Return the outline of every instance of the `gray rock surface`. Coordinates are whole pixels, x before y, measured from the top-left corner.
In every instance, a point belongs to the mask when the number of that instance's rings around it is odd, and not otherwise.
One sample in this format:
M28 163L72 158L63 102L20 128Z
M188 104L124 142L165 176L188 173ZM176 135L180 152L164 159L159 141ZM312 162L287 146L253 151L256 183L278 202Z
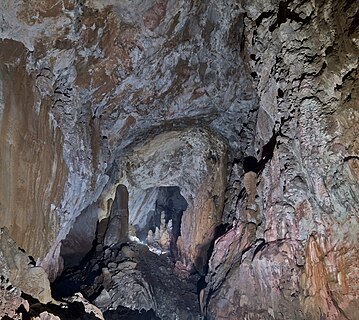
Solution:
M143 1L79 0L3 0L0 7L0 220L20 246L37 260L53 279L63 270L62 254L76 255L78 249L82 256L91 246L97 222L109 216L117 185L122 182L128 187L130 215L135 226L146 215L140 209L142 205L149 211L153 210L159 187L178 186L188 205L181 222L181 236L176 242L181 258L176 265L185 273L192 269L206 276L200 296L201 306L208 319L356 319L358 310L359 160L358 59L359 53L358 2L349 0L316 1L244 0L191 1L179 0ZM256 170L244 174L243 163L246 156L254 156L259 161ZM151 306L153 297L143 287L146 307ZM110 249L103 253L109 260L112 253ZM134 259L132 252L127 252L126 259ZM87 224L92 231L83 236Z
M197 299L197 292L196 282L200 276L190 276L187 272L177 269L175 263L169 259L168 255L159 256L149 250L146 245L135 243L128 243L120 246L108 248L104 251L91 251L81 266L66 270L56 281L54 287L56 292L60 292L63 296L72 295L75 291L80 290L103 312L105 316L116 310L132 310L140 318L140 313L149 312L148 317L153 313L153 318L166 320L187 319L191 320L202 319ZM118 317L122 319L119 312Z
M43 303L47 303L53 300L51 295L50 284L47 274L43 268L35 265L34 261L22 250L18 246L14 240L9 235L9 233L6 227L0 229L0 275L9 281L9 286L11 283L14 287L14 290L21 290L37 299Z

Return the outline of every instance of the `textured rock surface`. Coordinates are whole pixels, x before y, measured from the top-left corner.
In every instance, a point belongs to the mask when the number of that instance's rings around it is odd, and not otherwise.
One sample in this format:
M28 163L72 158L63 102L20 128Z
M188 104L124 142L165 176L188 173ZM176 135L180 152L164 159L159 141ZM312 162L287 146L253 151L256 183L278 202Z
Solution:
M26 293L31 295L43 303L47 303L52 300L50 288L50 283L47 275L43 268L35 265L33 260L22 251L20 249L15 242L10 237L7 228L0 228L0 275L9 281L12 285Z
M128 240L129 215L128 206L128 193L127 188L123 185L119 185L116 189L116 193L111 207L110 214L108 218L108 222L107 227L105 231L103 240L104 246L108 246L120 244Z
M34 244L31 248L26 246L22 230L17 232L14 224L6 220L15 239L36 258L41 258L44 266L50 273L51 279L62 267L58 259L61 241L65 238L80 212L95 201L109 178L112 161L127 145L166 130L195 125L209 125L230 138L232 146L247 145L251 134L237 126L247 118L253 118L250 108L255 98L249 89L246 73L238 73L244 69L240 55L241 48L238 44L242 38L243 15L233 1L232 6L214 1L203 3L183 1L104 2L100 1L64 1L40 2L34 6L29 2L20 0L1 2L2 21L0 38L7 39L2 45L4 52L14 52L19 46L23 51L23 60L16 61L29 79L29 90L34 96L32 100L14 90L15 95L25 99L24 107L29 113L28 119L43 114L43 118L39 120L40 128L50 127L57 136L52 138L48 146L54 148L53 153L46 151L46 156L53 155L49 160L56 192L45 197L48 204L28 212L29 220L21 219L25 226L21 229L32 228L32 221L40 216L48 219L44 223L52 226L52 232L44 235L48 241L42 241L41 232L31 240ZM26 177L28 193L35 186L41 196L46 194L43 190L49 187L48 181L36 180L36 175ZM2 97L2 115L12 109L19 117L21 102L12 104ZM16 217L8 212L16 201L11 197L2 202L2 215ZM1 121L2 137L13 136ZM40 141L46 136L48 140L52 135L44 132L34 141ZM0 163L3 172L12 159ZM51 247L40 250L39 243L46 243ZM10 177L2 180L6 184L15 182ZM16 158L21 160L25 157L20 153ZM18 192L12 191L10 196L14 197ZM50 176L45 171L40 177ZM238 135L243 138L242 143L237 139ZM13 43L16 47L12 48L7 42ZM20 143L16 143L16 147L21 149ZM10 156L9 151L1 155Z
M355 167L358 160L357 119L358 107L358 4L352 1L310 2L249 1L243 3L243 9L248 13L245 19L246 31L246 55L256 86L259 99L259 106L255 141L258 152L260 172L257 179L257 204L259 211L259 221L249 225L245 209L245 200L232 211L233 217L240 221L224 236L217 240L211 261L208 279L209 319L356 319L359 301L358 290L359 271L358 258L358 186Z
M57 234L58 228L58 221L50 207L60 203L67 172L62 155L62 137L59 129L52 125L49 117L48 110L50 101L36 99L37 92L34 77L26 69L26 62L29 52L22 43L8 39L0 39L0 200L1 226L5 225L9 228L11 236L26 250L37 257L44 258L51 246ZM33 234L41 235L41 240ZM4 11L1 7L2 15Z
M103 218L112 212L113 204L111 199L115 199L116 184L122 184L127 187L129 194L129 222L131 226L131 236L139 236L143 242L148 242L143 233L147 234L150 229L155 234L156 230L149 227L155 225L160 233L160 214L157 223L152 224L152 220L156 220L155 212L168 197L168 201L172 203L172 207L176 207L183 213L178 222L175 218L166 217L166 224L170 223L179 230L176 235L170 230L166 237L161 234L154 237L162 237L163 247L164 251L173 244L172 251L189 270L195 265L198 271L202 272L207 259L207 253L209 245L213 238L215 229L221 222L222 210L224 199L224 190L226 183L227 159L227 144L215 134L209 130L201 128L187 130L170 131L155 136L148 142L127 148L124 153L117 161L112 177L100 197L97 210L91 206L86 214L95 226L98 217ZM81 226L83 220L80 216L78 223L67 239L86 239L90 250L95 234L95 229L85 233ZM180 195L183 199L175 199L171 194L163 195L164 187L179 187Z
M359 276L358 255L359 163L358 57L359 53L358 2L350 0L315 1L245 0L167 1L59 0L44 1L4 0L0 5L0 221L9 228L11 236L54 277L62 270L61 244L64 240L63 254L75 255L78 247L83 255L90 248L98 219L108 217L117 184L126 181L132 206L138 211L142 204L152 210L160 187L177 186L188 205L182 219L181 232L177 245L185 266L193 264L205 277L206 283L200 295L201 307L209 319L355 319L359 304L358 290ZM158 150L158 157L141 157L141 165L147 162L150 167L130 168L123 164L152 148ZM258 163L248 173L241 165L249 155L257 157ZM225 143L228 147L229 163L227 186L224 182ZM181 141L195 139L199 137L200 146L190 151ZM185 156L166 158L180 144ZM208 165L202 177L195 159ZM214 250L207 266L206 255L207 247ZM221 221L223 233L215 234L214 229ZM87 238L82 236L87 225L92 229Z
M225 143L209 131L201 129L193 129L184 131L171 131L158 135L148 143L136 146L124 159L120 167L126 168L120 181L126 185L130 191L130 220L136 229L136 224L146 220L146 213L152 209L153 203L146 190L162 186L178 186L188 205L182 216L180 230L180 236L177 241L179 255L184 264L190 267L194 264L197 270L202 272L206 261L209 244L213 238L215 229L221 222L221 218L224 199L224 190L226 182L227 150ZM141 204L134 203L142 200Z
M29 305L27 301L21 298L21 291L17 288L12 286L8 279L1 275L0 282L0 318L8 317L11 319L21 319L20 315L16 312L22 305L24 309L27 310L29 309Z
M181 319L202 319L197 301L196 282L198 276L189 277L187 273L177 269L172 261L165 255L159 256L153 253L144 244L130 243L110 247L102 251L103 246L98 244L78 267L66 270L54 283L54 290L62 296L71 295L80 289L91 301L95 305L103 311L106 319L111 319L117 315L118 319L127 319L124 310L134 310L128 315L136 315L140 320L142 312L150 319L166 319L170 320Z

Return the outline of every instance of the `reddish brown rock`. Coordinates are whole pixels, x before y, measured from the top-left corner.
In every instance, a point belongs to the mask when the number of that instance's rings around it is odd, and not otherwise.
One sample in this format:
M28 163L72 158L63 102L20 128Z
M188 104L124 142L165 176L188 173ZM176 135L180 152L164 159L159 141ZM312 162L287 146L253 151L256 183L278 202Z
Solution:
M358 56L359 52L358 5L356 1L280 1L276 0L226 1L125 1L105 0L71 1L47 1L3 0L0 7L0 222L9 228L11 236L43 265L53 279L62 269L61 246L66 244L76 254L76 244L85 252L94 237L93 233L83 234L85 227L95 231L96 221L108 215L112 196L124 173L132 173L129 192L135 199L137 212L143 200L150 212L158 196L156 188L180 186L188 205L182 219L181 236L176 242L185 266L194 265L203 275L207 270L207 251L215 241L201 300L208 319L355 319L358 308L358 193L359 128L358 123ZM167 162L162 156L174 148L164 137L176 132L194 132L199 129L214 133L195 148L183 144L184 153L170 154ZM123 162L126 157L143 152L159 137L164 138L153 147L157 153L143 170L147 160ZM241 163L247 156L258 157L257 169L245 174ZM165 219L158 243L168 247L171 224ZM215 240L215 227L220 224L223 232ZM224 149L223 145L228 145L228 171ZM150 213L136 213L136 217L151 217ZM183 169L181 176L171 177L179 168ZM220 136L224 144L213 143ZM202 166L192 159L201 159Z

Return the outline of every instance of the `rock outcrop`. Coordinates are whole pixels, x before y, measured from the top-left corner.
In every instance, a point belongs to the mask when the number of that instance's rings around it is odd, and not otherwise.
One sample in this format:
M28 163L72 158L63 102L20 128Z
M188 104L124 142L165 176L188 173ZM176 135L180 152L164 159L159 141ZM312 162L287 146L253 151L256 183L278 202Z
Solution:
M169 314L199 317L199 309L207 319L346 319L355 320L359 309L358 221L359 203L359 111L358 107L359 5L353 0L312 1L306 0L207 0L203 1L163 0L128 1L122 0L3 0L0 4L0 226L6 226L10 232L1 231L1 272L17 289L0 289L5 305L13 303L16 308L27 308L19 289L45 302L50 299L45 270L52 281L68 266L76 267L94 243L91 260L68 281L104 310L110 319L129 309L148 310L142 316L167 318ZM194 297L193 283L199 278L198 298L200 306L196 310L194 298L187 311L184 303L177 311L175 293L168 302L162 300L169 288L178 284L190 297ZM153 276L140 267L144 260L131 249L124 253L127 240L145 256ZM166 263L146 249L146 244L169 257ZM128 213L120 200L115 189L129 196ZM163 287L151 287L160 273L165 279ZM79 275L87 279L86 291L76 285ZM43 307L35 316L46 318L52 312ZM130 289L125 289L124 277L130 278ZM21 253L11 238L27 252ZM35 264L26 255L34 256ZM102 258L107 265L98 265Z
M117 319L127 319L127 314L133 315L135 319L141 319L141 315L147 315L147 319L166 319L170 320L181 319L201 319L197 298L197 289L196 282L199 276L190 276L187 272L177 269L175 263L165 254L160 256L152 253L146 245L131 242L107 248L98 243L82 262L80 266L68 269L54 282L53 289L59 294L58 298L72 295L80 289L88 299L102 311L106 319L111 319L117 315Z
M116 189L114 200L111 207L110 214L108 218L107 228L106 229L103 238L103 244L108 247L114 245L118 245L124 242L127 242L129 235L128 228L129 230L129 222L128 199L128 193L127 188L123 185L119 185Z
M357 287L359 274L358 255L358 185L356 181L356 166L358 151L357 127L358 107L358 5L351 1L338 1L315 3L308 1L245 1L242 8L247 14L245 20L246 58L256 85L259 102L255 144L258 155L257 197L258 217L255 221L249 219L245 212L246 199L237 198L240 205L232 207L231 215L237 222L229 232L216 241L210 264L207 292L209 319L356 319L359 299Z
M22 306L25 311L29 311L29 304L26 300L21 297L21 291L17 288L12 286L8 279L1 275L0 282L0 315L2 319L7 317L11 319L21 319L21 316L17 312Z
M15 241L10 238L7 228L0 228L0 272L1 276L14 286L14 290L17 288L39 300L41 302L46 304L52 300L49 280L45 271L41 266L36 266L35 261L28 256L24 251L20 250Z

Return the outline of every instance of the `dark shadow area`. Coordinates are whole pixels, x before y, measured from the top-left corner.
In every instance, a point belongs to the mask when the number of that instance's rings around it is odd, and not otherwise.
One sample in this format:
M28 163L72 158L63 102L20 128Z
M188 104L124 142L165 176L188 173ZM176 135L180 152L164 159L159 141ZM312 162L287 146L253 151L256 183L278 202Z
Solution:
M252 156L248 156L244 158L243 163L243 168L245 173L249 172L253 172L257 173L258 171L258 162L256 158Z
M155 313L152 309L148 311L137 311L122 307L118 307L117 310L113 310L104 312L104 316L106 320L115 320L119 319L128 320L161 320L161 319L157 317Z
M160 218L163 211L165 214L165 220L167 224L172 219L172 231L171 248L171 252L175 253L176 249L176 243L178 238L181 234L181 223L183 212L187 209L188 205L186 200L180 193L180 187L159 187L159 194L156 203L156 215Z
M149 230L155 231L156 227L160 228L161 220L161 213L164 212L165 216L165 222L168 223L172 219L173 232L174 240L177 241L177 239L180 235L181 221L183 213L187 208L188 206L187 202L180 192L180 188L177 186L171 186L167 187L159 187L156 201L155 210L149 218L145 229L136 230L137 237L142 241L145 241Z
M162 186L157 188L157 193L153 211L148 212L145 218L146 222L141 228L135 223L136 235L141 241L146 243L148 234L150 230L155 234L156 228L161 229L161 216L164 216L166 227L171 220L172 225L170 236L170 253L174 259L177 255L177 248L176 243L178 238L181 234L181 224L183 213L187 208L188 206L186 199L181 195L179 186L170 186L166 187Z
M201 249L201 253L197 258L195 262L196 270L199 274L199 275L204 276L207 274L208 270L208 264L213 252L214 246L216 239L217 239L226 233L233 226L225 222L225 224L221 224L216 227L213 238L209 243L203 244L202 248Z
M65 269L61 275L55 279L55 281L51 283L51 287L52 295L55 299L61 301L63 298L68 297L73 295L77 292L81 292L81 286L90 286L94 283L95 278L101 274L101 268L105 266L100 262L98 262L96 268L94 268L94 264L91 259L96 254L96 250L95 246L81 261L79 265L69 268Z
M63 259L64 263L64 268L67 268L75 266L79 264L81 260L91 248L93 239L96 231L97 213L94 209L98 205L92 204L82 212L76 219L71 229L65 239L62 240L61 245L61 249L60 254Z
M71 320L99 320L93 313L90 314L86 312L83 304L79 302L74 302L64 305L59 305L51 303L45 304L41 303L30 295L23 293L20 296L29 302L29 308L30 306L28 313L22 305L18 311L22 316L22 320L29 320L39 316L41 313L46 311L62 319Z

